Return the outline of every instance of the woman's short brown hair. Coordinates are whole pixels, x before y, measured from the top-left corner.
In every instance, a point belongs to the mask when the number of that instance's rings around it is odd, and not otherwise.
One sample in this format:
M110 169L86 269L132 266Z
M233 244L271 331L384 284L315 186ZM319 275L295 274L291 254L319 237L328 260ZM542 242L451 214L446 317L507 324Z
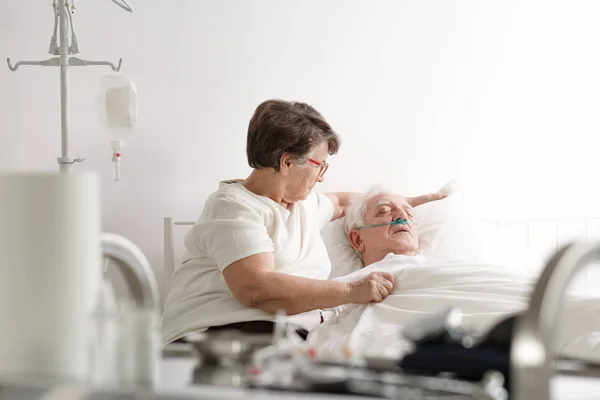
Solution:
M258 106L249 123L246 152L250 167L258 169L263 168L272 168L279 172L281 156L285 153L289 154L300 162L305 162L310 152L325 141L328 145L328 153L332 155L338 152L340 145L340 138L332 129L319 112L309 105L301 102L290 102L279 100L267 100Z

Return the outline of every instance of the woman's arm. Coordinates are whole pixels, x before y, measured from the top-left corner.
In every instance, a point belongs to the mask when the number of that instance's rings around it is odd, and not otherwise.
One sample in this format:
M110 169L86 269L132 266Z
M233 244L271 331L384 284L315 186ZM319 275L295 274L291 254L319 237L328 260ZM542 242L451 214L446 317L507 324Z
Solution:
M363 194L364 193L346 192L337 192L333 193L324 193L332 201L334 208L334 212L331 221L332 221L345 216L345 213L351 202ZM408 197L400 196L405 198L408 207L416 207L426 203L443 199L448 196L447 194L437 193L430 193L413 197Z
M449 195L442 193L430 193L422 195L413 197L406 197L406 200L411 207L416 207L423 204L434 201L441 200L447 197Z
M345 212L351 203L363 193L343 192L337 192L333 193L324 193L332 202L334 207L334 211L333 216L331 220L332 221L345 216Z
M279 272L274 269L274 262L273 253L259 253L234 262L224 269L223 274L227 284L234 297L241 303L249 307L254 307L269 313L275 313L282 310L288 315L296 314L317 309L331 308L344 304L378 302L384 299L393 290L394 280L390 274L377 272L369 275L360 281L349 283L305 278Z

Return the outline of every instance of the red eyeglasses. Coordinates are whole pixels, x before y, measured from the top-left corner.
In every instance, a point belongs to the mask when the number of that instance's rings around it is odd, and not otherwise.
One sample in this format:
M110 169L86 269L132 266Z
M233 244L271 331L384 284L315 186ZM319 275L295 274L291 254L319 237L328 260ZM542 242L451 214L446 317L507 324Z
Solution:
M320 167L319 175L317 176L321 177L324 175L328 168L329 165L326 161L320 162L311 158L308 158L307 162L308 161Z

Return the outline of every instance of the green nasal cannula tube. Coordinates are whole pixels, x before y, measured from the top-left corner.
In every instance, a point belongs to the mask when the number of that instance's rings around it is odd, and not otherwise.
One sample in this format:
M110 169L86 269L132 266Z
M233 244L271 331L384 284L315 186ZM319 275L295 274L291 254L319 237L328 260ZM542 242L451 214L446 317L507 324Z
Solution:
M390 222L384 223L375 224L360 226L362 227L358 227L358 229L369 228L384 226L388 225L405 224L415 224L415 222L413 222L399 218L395 220Z

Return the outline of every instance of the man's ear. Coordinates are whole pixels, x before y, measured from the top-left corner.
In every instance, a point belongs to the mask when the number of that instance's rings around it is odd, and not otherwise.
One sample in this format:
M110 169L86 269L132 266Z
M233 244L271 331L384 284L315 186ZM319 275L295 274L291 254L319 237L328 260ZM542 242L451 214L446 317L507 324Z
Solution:
M280 173L285 176L289 175L292 167L293 161L289 154L285 153L280 157Z
M364 250L364 243L362 239L358 230L354 229L355 230L351 230L348 234L348 238L350 243L354 250L355 250L361 254Z

